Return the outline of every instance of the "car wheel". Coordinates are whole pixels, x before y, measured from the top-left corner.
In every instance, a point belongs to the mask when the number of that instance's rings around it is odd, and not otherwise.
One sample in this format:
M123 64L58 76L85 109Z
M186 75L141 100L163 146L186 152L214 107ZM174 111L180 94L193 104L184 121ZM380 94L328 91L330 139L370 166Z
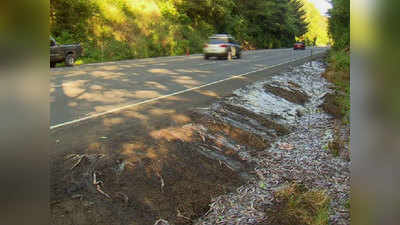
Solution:
M73 54L69 54L66 56L65 63L67 66L73 66L75 62L75 58L74 58Z
M204 55L204 59L207 60L209 59L209 56L208 55Z
M50 67L52 68L56 67L56 63L52 62L50 62Z

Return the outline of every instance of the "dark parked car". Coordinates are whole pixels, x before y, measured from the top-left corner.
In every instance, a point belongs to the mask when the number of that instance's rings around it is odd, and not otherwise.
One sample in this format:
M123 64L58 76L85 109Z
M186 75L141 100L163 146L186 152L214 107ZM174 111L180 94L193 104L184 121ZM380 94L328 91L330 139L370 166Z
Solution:
M210 58L208 57L212 57L225 58L231 59L232 57L241 58L241 48L240 44L237 43L231 35L225 34L217 34L210 37L208 43L204 45L203 51L205 60Z
M55 67L56 63L64 62L68 66L73 66L77 58L81 56L82 52L82 48L80 44L60 45L51 37L50 38L50 67Z
M294 44L294 48L292 49L296 50L298 49L305 50L306 48L305 43L303 42L297 42Z

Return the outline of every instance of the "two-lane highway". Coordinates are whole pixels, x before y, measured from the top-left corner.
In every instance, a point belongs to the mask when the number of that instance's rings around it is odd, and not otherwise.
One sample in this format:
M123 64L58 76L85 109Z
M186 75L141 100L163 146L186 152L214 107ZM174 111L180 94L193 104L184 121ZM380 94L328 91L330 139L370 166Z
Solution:
M271 50L260 50L243 52L242 59L224 60L204 60L201 54L186 56L164 57L92 64L68 68L59 68L51 69L50 112L50 121L51 129L78 122L138 105L180 94L241 76L264 70L270 67L310 56L311 50L297 51L290 49L275 49ZM313 48L313 55L326 51L326 48Z

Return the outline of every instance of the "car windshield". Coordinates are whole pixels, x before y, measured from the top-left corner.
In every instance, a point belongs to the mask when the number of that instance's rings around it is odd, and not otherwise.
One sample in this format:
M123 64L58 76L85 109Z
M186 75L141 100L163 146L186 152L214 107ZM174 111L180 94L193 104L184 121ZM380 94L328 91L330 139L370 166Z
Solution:
M210 44L216 44L223 43L227 43L229 42L228 38L218 37L219 38L215 37L217 38L210 38L209 41Z

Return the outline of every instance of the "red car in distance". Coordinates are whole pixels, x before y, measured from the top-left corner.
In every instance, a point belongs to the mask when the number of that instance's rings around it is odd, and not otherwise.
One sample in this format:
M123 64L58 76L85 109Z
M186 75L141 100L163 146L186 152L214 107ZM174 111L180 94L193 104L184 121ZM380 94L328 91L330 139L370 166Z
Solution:
M303 42L297 42L294 44L294 48L292 49L296 50L298 49L305 50L306 48L305 43Z

